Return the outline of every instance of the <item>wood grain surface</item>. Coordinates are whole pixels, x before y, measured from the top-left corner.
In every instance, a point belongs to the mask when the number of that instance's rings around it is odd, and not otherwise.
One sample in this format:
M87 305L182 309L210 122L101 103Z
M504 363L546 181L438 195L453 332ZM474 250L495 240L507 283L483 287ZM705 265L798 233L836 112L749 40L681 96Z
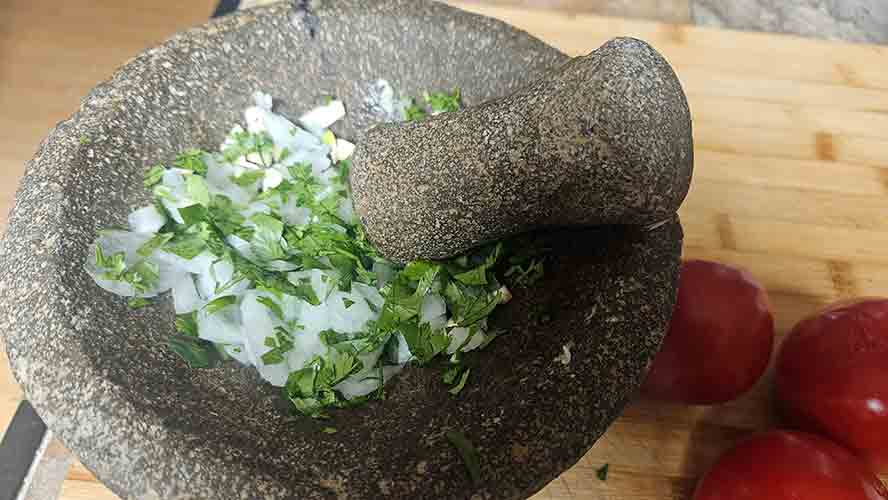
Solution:
M745 267L768 287L781 338L795 322L833 300L858 295L888 295L888 111L888 47L844 44L774 35L732 32L679 25L491 5L474 0L456 5L508 21L573 55L587 53L612 36L632 35L649 41L671 61L687 91L695 123L696 169L692 190L681 211L686 233L685 256L712 259ZM76 108L79 97L137 51L186 26L202 21L212 9L212 1L186 2L158 0L137 8L110 0L93 2L108 19L101 43L96 41L88 22L98 18L78 11L73 2L5 0L0 8L0 110L0 213L7 213L23 164L52 125ZM770 402L770 373L747 396L718 407L684 407L637 400L583 459L537 495L535 499L655 500L688 498L697 477L732 443L750 432L780 425ZM77 463L70 472L60 497L66 500L109 500L115 497ZM2 358L0 362L0 428L4 428L21 395ZM599 481L594 471L605 463L611 464L607 481Z

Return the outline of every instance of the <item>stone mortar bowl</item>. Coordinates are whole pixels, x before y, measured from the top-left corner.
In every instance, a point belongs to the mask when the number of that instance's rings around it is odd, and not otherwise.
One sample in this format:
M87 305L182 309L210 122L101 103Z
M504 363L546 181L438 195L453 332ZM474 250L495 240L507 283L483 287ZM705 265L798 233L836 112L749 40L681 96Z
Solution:
M85 98L79 111L52 131L29 163L0 253L0 318L13 370L24 391L57 436L113 491L126 499L322 499L403 498L428 499L516 499L528 497L579 460L618 415L638 385L662 339L674 302L682 231L676 219L653 229L613 227L542 234L553 254L544 279L499 310L494 321L509 332L467 362L474 366L471 382L457 398L449 396L436 368L409 368L387 387L387 398L356 409L336 411L324 422L294 417L282 409L278 391L261 383L255 373L232 364L211 370L191 370L162 344L174 327L170 300L138 311L127 308L126 300L101 291L82 270L87 248L100 228L123 223L129 210L148 201L141 177L151 163L171 160L177 152L190 147L214 148L260 88L277 98L277 110L294 117L331 93L343 98L350 113L336 133L360 141L361 132L376 119L363 103L367 87L382 77L406 95L459 86L467 106L508 94L567 57L540 41L505 24L424 0L327 0L316 11L293 12L288 4L240 13L186 32L135 58ZM444 432L461 430L480 452L481 481L474 484ZM573 358L566 364L556 360L569 343ZM326 425L339 429L335 435L319 432Z

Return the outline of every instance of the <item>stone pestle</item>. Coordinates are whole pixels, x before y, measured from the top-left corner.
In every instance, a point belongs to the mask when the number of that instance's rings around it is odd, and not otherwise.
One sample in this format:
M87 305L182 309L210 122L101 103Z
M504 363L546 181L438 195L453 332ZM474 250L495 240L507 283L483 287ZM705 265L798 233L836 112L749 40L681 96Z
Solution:
M420 259L441 259L461 253L481 243L540 228L613 224L646 225L672 218L688 192L693 168L693 148L691 120L686 98L677 77L666 60L647 43L630 37L613 39L586 56L574 58L511 95L453 113L441 114L421 121L380 124L368 130L356 150L350 176L355 209L370 239L384 255L398 262Z

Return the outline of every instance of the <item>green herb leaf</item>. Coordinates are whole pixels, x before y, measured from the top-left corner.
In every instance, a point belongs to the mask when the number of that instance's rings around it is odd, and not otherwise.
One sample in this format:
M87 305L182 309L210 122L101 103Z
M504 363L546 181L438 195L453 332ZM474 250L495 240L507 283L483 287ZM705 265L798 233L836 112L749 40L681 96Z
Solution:
M468 327L487 317L502 300L502 291L498 289L492 291L459 283L451 280L444 289L445 301L448 307L453 313L458 326Z
M137 249L137 254L143 257L149 257L153 252L161 247L174 237L174 233L160 233L155 235L150 239L144 243Z
M300 298L313 305L320 305L321 302L310 282L306 277L295 281L290 280L292 287L286 292L290 295Z
M264 170L250 170L244 171L241 175L228 177L230 180L237 185L243 187L250 187L259 182L264 178L265 174Z
M186 191L189 197L204 207L210 206L210 195L207 184L203 178L198 175L189 175L186 179Z
M285 387L290 398L300 398L311 397L315 392L315 381L317 377L318 369L316 365L310 365L301 369L290 373Z
M126 267L125 260L125 253L121 251L110 256L106 256L103 252L101 246L96 244L95 257L96 267L112 275L120 275L124 272Z
M215 299L210 302L204 307L206 314L210 315L215 313L227 307L237 303L237 297L232 295L226 295Z
M176 201L176 197L172 193L171 189L164 185L157 185L153 188L152 192L155 199L160 201L161 200Z
M168 242L164 244L162 250L169 253L176 255L184 259L191 259L202 253L207 246L207 242L200 235L192 234L184 234L180 235L176 235Z
M531 286L544 276L544 268L542 260L538 259L531 259L524 265L516 264L509 267L504 274L505 277L510 278L512 286Z
M446 370L443 374L442 377L443 382L447 385L453 385L463 370L463 366L459 365L453 365Z
M405 113L405 121L412 121L424 119L427 115L427 113L424 109L417 105L414 99L410 99L409 102L404 111Z
M444 433L450 443L456 448L460 455L464 464L466 467L472 480L475 484L479 483L481 479L480 468L480 455L477 450L463 433L458 431L450 430Z
M455 396L461 392L465 386L467 380L471 371L471 368L468 368L464 371L463 371L458 383L449 390L450 394Z
M270 365L283 363L285 359L284 355L291 350L294 346L291 334L287 330L280 326L274 328L274 336L265 338L264 345L272 349L261 356L263 363Z
M189 170L200 176L206 176L208 168L203 158L206 153L198 149L189 149L179 155L173 163L176 166L183 169Z
M440 269L440 265L430 261L419 260L413 261L407 264L401 272L400 274L411 281L419 281L430 273L436 274Z
M257 302L263 305L270 310L275 317L283 322L284 316L283 310L280 305L272 299L268 297L261 296L256 298Z
M157 285L159 278L159 269L157 265L151 262L145 261L141 261L130 267L123 273L121 280L128 283L133 286L134 290L138 293L145 293Z
M331 347L346 341L350 338L347 334L337 332L331 329L327 329L319 332L319 336L322 342L326 345Z
M128 302L128 306L132 309L139 309L148 305L152 302L146 298L140 297L133 297Z
M457 274L452 277L457 280L468 285L483 285L487 284L487 267L482 265L474 269Z
M212 343L188 336L180 335L173 335L167 341L167 346L184 360L192 369L201 368L211 368L216 366L222 361L222 357Z
M429 94L425 92L424 99L429 105L433 113L441 113L458 111L461 107L460 102L461 98L459 89L455 89L450 93L442 92Z
M198 223L206 219L207 213L207 209L205 206L198 203L193 205L188 206L177 209L184 222L185 225L190 225Z
M254 134L246 131L240 131L233 134L234 144L231 144L222 149L222 155L224 160L230 163L234 162L241 157L247 157L254 153L260 157L260 163L252 162L259 166L269 167L273 161L273 156L274 144L270 135L266 132L262 132Z
M262 213L257 213L251 217L251 221L256 225L251 242L252 247L258 257L265 261L278 260L282 260L288 257L281 244L284 225L282 221L270 215Z
M414 322L398 324L398 328L406 340L411 352L420 364L424 364L430 361L449 346L450 342L450 338L444 330L432 330L428 322L417 326Z
M324 427L322 430L323 433L330 434L334 434L338 432L336 428L330 427Z
M177 316L175 322L176 331L185 336L198 338L198 327L196 317L196 312L178 315Z
M498 243L496 246L484 248L472 256L463 256L461 262L459 258L448 261L448 265L454 278L458 281L467 285L485 285L489 283L487 273L496 263L502 251L502 244ZM483 259L480 264L473 268L461 271L456 270L467 267L469 258L475 261ZM485 255L485 252L490 252Z
M145 173L144 177L143 184L146 188L150 188L160 183L163 175L166 169L163 165L158 164L153 166Z
M276 349L272 349L261 356L262 362L267 365L271 365L280 364L284 362L283 354Z

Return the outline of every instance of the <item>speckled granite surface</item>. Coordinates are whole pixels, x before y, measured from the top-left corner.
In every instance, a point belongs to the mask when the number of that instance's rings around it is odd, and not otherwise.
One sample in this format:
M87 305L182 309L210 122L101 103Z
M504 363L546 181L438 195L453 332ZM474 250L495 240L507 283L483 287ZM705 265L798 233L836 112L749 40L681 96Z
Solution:
M888 0L643 0L468 0L477 4L506 5L562 11L569 14L586 13L649 19L674 23L686 23L734 29L795 34L811 37L871 43L888 43ZM241 7L245 8L272 3L279 0L241 0Z

